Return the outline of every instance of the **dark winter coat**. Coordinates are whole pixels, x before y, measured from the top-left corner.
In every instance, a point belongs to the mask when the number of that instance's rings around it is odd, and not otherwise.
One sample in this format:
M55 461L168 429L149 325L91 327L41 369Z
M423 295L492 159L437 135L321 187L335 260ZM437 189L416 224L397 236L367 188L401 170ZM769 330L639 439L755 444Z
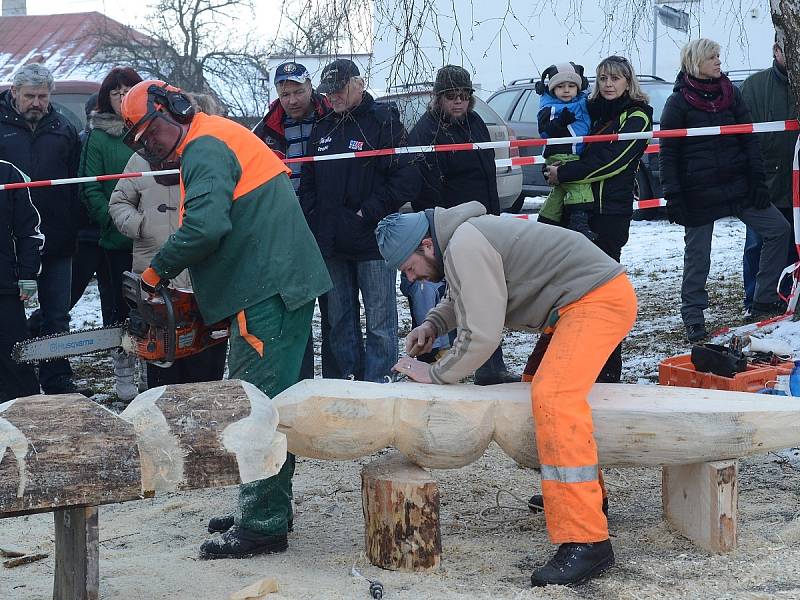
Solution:
M36 129L32 131L27 123L14 108L10 90L0 93L0 160L11 162L32 180L43 180L76 177L80 153L80 143L74 126L50 106L47 113L38 123ZM76 249L76 238L80 212L78 185L63 185L31 189L31 198L41 217L41 230L47 241L43 251L43 259L72 256Z
M778 121L798 118L798 114L796 104L789 88L787 74L779 68L776 63L770 68L759 72L747 78L741 86L742 97L749 109L754 122ZM778 208L787 209L792 207L792 187L791 178L793 158L798 132L779 132L756 134L762 153L767 185L772 203Z
M27 189L0 191L0 268L0 294L20 294L17 282L21 279L34 280L40 271L40 251L44 242L44 238L39 229L40 222L39 215L31 200L30 195ZM13 183L23 181L23 176L15 166L4 161L0 161L0 182Z
M82 151L80 169L80 176L93 176L122 173L133 151L122 142L125 129L123 120L114 113L102 113L94 112L91 117L91 130ZM99 244L103 249L132 252L132 240L120 233L107 210L111 195L116 186L117 180L109 180L82 184L83 192L83 200L92 221L100 226L101 232Z
M271 104L266 114L252 131L258 137L274 152L282 159L286 158L287 145L284 130L284 120L286 113L278 98ZM312 104L316 118L320 119L330 112L330 106L325 97L315 92L312 95Z
M668 201L683 205L685 225L691 227L700 226L733 214L741 208L752 206L751 196L764 186L764 169L758 141L753 134L706 136L679 138L662 138L660 145L660 174L664 196ZM662 129L674 129L730 125L753 122L750 113L738 88L733 86L734 97L731 106L718 112L708 112L692 107L680 91L685 86L684 73L679 73L673 93L667 100L663 110L660 124Z
M595 213L630 217L633 211L634 187L636 172L648 143L646 139L588 143L580 155L580 160L568 162L558 167L558 178L561 183L577 182L590 183L595 201ZM636 133L652 130L652 107L645 103L632 100L627 93L616 100L608 101L599 96L588 102L589 114L592 119L591 134Z
M316 238L323 256L362 261L382 259L377 246L374 230L380 220L414 198L418 187L416 171L406 155L390 155L376 157L310 162L303 166L299 193L300 201L310 227ZM370 94L364 93L362 103L349 112L339 114L332 112L319 120L312 131L308 144L309 155L325 155L402 146L406 144L406 132L393 105L375 102Z
M435 207L450 208L471 201L480 201L485 207L488 214L500 214L500 207L497 189L495 154L493 149L473 151L438 152L421 155L414 160L421 175L420 192L412 203L414 210L419 211ZM422 115L409 135L409 146L470 143L491 141L488 129L481 117L475 111L468 111L464 120L460 122L443 118L439 113L428 110Z

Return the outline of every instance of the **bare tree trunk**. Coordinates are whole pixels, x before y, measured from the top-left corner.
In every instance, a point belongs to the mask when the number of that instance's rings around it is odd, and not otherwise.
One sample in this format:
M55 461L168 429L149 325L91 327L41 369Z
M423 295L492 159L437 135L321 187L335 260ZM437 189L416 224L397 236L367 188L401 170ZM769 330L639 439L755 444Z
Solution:
M800 112L800 0L770 0L772 18L776 31L777 39L785 54L790 86L799 110Z

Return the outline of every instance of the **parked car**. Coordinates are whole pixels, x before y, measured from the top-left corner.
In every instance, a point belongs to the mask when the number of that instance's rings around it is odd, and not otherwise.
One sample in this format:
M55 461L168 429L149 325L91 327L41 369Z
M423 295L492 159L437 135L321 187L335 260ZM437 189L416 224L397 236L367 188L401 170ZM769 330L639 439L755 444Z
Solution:
M541 97L535 92L536 79L529 78L515 80L489 97L487 102L515 131L519 139L539 139L537 116ZM634 194L637 199L659 198L661 194L657 154L645 154L640 163L640 168L637 174ZM647 75L638 75L638 80L643 89L648 95L654 110L653 127L657 131L664 103L672 92L673 84L658 77ZM523 195L546 195L550 189L543 177L541 165L523 166ZM541 155L543 146L520 148L520 154L524 156ZM636 211L634 218L653 216L661 211L656 208L648 211Z
M375 94L376 99L383 102L393 102L397 107L404 125L409 132L427 108L432 95L433 83L425 82L390 87L384 94ZM523 180L523 170L518 166L497 168L497 184L500 207L503 212L511 212L516 205L515 213L519 211ZM475 111L486 123L492 141L504 141L516 139L514 132L504 121L486 102L475 96ZM495 159L505 159L510 157L519 156L517 149L495 148Z
M86 126L85 103L91 95L99 91L101 85L97 82L84 80L56 80L55 88L50 98L51 103L56 111L63 115L80 131ZM0 82L0 93L11 87L11 82Z

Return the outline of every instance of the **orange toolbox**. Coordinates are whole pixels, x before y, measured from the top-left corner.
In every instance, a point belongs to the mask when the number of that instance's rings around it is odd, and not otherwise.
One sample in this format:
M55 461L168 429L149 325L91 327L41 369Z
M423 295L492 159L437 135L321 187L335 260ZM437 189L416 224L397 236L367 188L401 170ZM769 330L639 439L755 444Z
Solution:
M756 365L748 364L746 371L736 374L731 378L721 376L708 372L697 372L691 360L691 355L687 354L668 358L659 363L659 385L665 385L733 391L755 392L766 387L773 387L779 375L790 375L795 363L790 361L782 362L775 366L767 365Z

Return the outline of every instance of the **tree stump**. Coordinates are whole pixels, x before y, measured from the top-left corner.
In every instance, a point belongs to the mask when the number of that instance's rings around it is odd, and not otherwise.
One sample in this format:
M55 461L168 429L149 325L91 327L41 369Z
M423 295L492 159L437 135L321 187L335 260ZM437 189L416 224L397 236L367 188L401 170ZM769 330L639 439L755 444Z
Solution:
M365 536L366 554L371 563L384 569L404 571L426 571L435 569L440 565L441 551L441 540L439 516L439 496L437 483L427 471L412 463L398 452L392 452L373 461L362 469L362 503L365 522Z

